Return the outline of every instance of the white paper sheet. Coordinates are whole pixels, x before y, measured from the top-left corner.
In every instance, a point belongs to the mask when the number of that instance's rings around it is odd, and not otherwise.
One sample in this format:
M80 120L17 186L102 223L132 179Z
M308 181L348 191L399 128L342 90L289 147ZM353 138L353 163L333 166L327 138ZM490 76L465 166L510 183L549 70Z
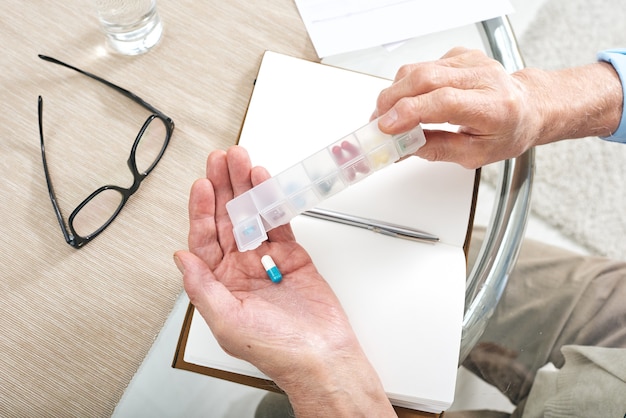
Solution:
M477 22L491 18L512 13L514 9L508 0L390 0L294 0L319 57L323 57L388 44Z

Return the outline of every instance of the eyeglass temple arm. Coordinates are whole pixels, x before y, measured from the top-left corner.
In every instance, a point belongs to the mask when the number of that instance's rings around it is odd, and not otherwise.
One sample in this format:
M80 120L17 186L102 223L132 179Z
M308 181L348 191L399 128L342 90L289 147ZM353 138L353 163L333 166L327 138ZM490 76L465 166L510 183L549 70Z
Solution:
M157 109L135 94L102 78L96 75L78 68L54 58L44 55L38 53L38 57L43 60L57 64L76 71L80 73L98 81L114 89L125 96L145 107L154 113L164 116L162 112Z
M43 100L41 96L38 97L38 117L39 123L40 145L42 156L43 165L48 191L55 213L63 234L66 241L71 245L75 242L75 238L69 231L66 225L58 204L52 183L50 177L45 153L45 149L43 133L43 119L42 115L43 109Z

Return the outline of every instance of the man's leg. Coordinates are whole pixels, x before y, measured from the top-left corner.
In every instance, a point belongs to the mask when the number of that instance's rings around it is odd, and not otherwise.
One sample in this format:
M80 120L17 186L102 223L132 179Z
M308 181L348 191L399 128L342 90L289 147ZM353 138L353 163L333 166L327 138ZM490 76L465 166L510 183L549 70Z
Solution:
M464 366L501 390L516 405L524 404L538 369L550 361L557 367L563 366L562 346L570 344L626 348L626 263L612 261L604 258L583 256L531 240L526 240L522 246L519 258L505 291L481 339L465 361ZM481 235L479 230L472 242L473 258L480 245Z
M293 410L287 396L283 394L270 392L264 396L257 407L255 414L255 418L291 418L295 417Z

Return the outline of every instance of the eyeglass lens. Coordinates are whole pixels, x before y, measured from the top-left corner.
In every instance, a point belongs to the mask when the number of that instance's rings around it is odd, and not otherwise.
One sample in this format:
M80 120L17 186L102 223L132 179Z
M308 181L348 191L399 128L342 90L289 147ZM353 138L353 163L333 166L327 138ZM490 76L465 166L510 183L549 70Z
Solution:
M124 189L114 188L102 188L85 203L75 214L71 222L75 232L78 236L87 237L106 225L114 216L124 201ZM139 140L136 147L134 155L138 173L144 175L152 169L158 161L167 140L167 128L162 119L156 117L151 119Z
M104 225L112 218L123 201L123 195L117 189L102 189L99 193L93 196L80 210L76 212L75 216L72 221L72 226L78 236L86 237L95 232Z
M158 161L164 147L167 136L167 129L163 120L159 118L153 118L143 134L138 144L135 153L135 159L138 172L144 174L150 171Z

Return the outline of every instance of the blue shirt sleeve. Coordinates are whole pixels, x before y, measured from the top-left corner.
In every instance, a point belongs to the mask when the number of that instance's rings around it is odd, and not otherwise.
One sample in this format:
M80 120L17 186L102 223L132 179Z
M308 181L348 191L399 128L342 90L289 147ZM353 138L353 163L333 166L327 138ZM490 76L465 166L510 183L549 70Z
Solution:
M626 48L621 49L612 49L599 52L597 56L598 60L607 62L611 64L619 75L621 81L625 102L626 100ZM621 120L617 130L609 137L602 137L602 139L617 142L626 143L626 103L624 103L623 107Z

